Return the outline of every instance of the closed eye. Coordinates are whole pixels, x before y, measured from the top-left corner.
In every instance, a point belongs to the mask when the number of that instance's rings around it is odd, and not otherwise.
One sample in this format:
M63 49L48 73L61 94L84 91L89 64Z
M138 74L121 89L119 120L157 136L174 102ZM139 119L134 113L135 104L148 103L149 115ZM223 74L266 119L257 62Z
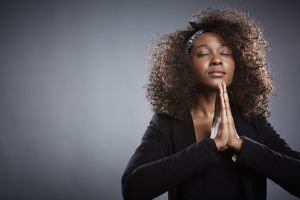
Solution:
M229 52L222 52L221 55L230 56L233 54Z
M201 57L209 55L209 53L201 53L197 54L197 57Z

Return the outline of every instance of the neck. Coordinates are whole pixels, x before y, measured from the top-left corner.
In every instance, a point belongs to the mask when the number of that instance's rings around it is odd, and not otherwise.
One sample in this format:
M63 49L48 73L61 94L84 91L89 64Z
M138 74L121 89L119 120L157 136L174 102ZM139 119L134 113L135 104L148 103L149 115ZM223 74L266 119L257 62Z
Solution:
M193 118L210 118L212 119L214 115L215 105L215 101L217 93L216 91L211 91L209 92L198 92L197 98L196 102L191 111Z

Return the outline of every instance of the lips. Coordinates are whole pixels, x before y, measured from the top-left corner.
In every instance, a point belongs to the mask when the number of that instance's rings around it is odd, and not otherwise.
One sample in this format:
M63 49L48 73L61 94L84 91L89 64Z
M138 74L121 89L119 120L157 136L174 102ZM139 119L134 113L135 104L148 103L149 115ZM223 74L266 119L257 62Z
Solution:
M223 70L215 69L216 70L212 70L207 73L212 77L221 77L225 75L227 73Z
M216 74L214 73L226 74L224 70L220 70L214 69L216 70L212 70L207 73L210 74Z

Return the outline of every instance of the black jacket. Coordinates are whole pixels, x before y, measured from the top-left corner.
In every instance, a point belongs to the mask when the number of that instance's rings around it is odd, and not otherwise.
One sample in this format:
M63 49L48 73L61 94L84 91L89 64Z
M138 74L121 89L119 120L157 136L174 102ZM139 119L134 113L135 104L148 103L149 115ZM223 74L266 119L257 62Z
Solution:
M191 115L188 121L179 120L163 114L154 113L152 119L143 136L141 143L129 161L122 177L122 193L125 200L143 200L152 199L168 191L168 200L183 200L182 183L204 170L218 163L220 159L220 152L218 151L213 139L205 138L198 142L196 140L192 118ZM241 150L233 162L241 171L240 177L242 199L249 200L266 200L266 178L269 178L295 196L300 197L300 153L291 149L265 118L248 121L237 114L233 114L235 125L238 135L243 138L243 142Z

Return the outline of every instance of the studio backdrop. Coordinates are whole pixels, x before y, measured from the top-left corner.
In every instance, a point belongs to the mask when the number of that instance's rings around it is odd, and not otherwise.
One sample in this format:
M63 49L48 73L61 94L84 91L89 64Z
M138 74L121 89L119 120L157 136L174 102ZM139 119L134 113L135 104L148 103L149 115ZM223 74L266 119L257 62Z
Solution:
M275 1L231 1L215 0L123 1L119 0L101 1L77 1L1 1L0 6L0 188L0 199L15 200L19 199L48 200L70 199L75 200L112 200L122 199L121 190L121 176L130 157L139 144L153 114L145 97L145 90L142 86L148 82L149 47L152 39L156 34L163 35L185 27L192 15L199 10L212 6L216 8L227 6L244 10L260 22L264 35L269 43L268 60L277 94L272 100L270 121L279 134L284 138L293 149L300 151L299 117L300 109L299 81L300 67L299 63L300 53L300 4L297 0ZM268 180L268 199L277 200L283 199L288 200L297 199L277 185ZM165 194L156 199L168 199Z

